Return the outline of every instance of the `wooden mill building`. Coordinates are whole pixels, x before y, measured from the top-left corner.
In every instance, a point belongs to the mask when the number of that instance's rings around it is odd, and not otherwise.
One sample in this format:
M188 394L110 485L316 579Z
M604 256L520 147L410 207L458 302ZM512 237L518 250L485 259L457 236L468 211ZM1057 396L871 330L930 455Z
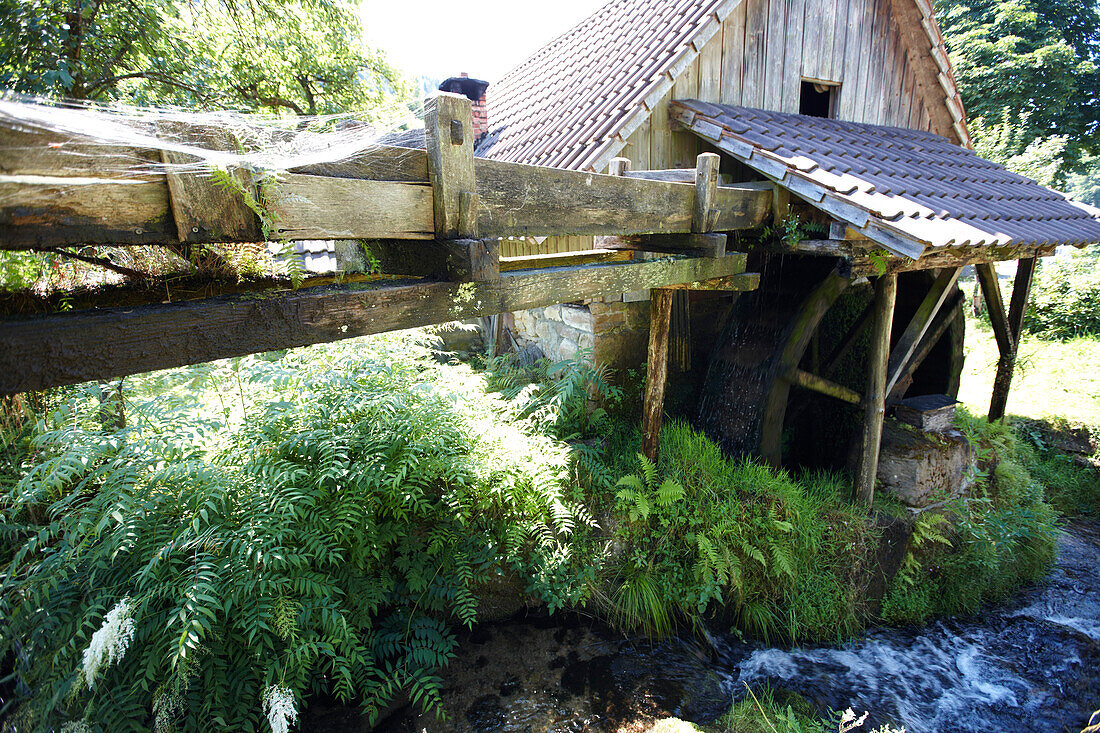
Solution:
M792 417L832 414L836 404L805 405L824 393L859 410L868 346L851 347L870 327L874 295L861 276L878 274L870 261L890 258L890 272L909 271L900 278L885 399L892 402L931 392L956 396L961 369L963 317L956 283L961 265L976 264L996 314L1004 311L991 262L1022 258L1013 313L995 324L1003 355L991 417L1003 415L1011 364L1035 261L1062 243L1081 246L1100 240L1096 212L972 154L965 113L931 0L614 0L539 51L488 88L477 156L584 171L691 181L699 153L717 153L722 183L774 185L773 227L781 232L791 213L806 225L785 244L731 237L729 248L750 252L750 267L765 275L760 292L739 296L682 291L671 304L670 369L686 373L687 392L700 401L696 419L728 448L786 462ZM515 345L538 344L551 358L570 357L578 347L591 347L597 360L625 370L645 360L650 293L628 293L514 315ZM591 236L505 242L501 254L545 254L625 246ZM853 372L858 379L844 386L839 374ZM791 387L806 387L802 400L792 397ZM825 450L841 453L846 437ZM855 308L854 323L842 315Z

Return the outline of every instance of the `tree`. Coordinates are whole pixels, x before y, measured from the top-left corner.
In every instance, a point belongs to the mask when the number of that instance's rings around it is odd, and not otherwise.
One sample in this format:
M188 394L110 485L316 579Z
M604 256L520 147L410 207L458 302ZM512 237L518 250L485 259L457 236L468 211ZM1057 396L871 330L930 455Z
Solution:
M355 6L348 0L95 0L0 0L0 84L18 92L81 100L173 104L199 109L242 108L308 114L374 110L386 103L403 101L410 95L409 85L381 54L366 47Z
M1056 179L1062 183L1070 172L1084 169L1086 156L1100 149L1100 15L1093 0L936 0L936 5L968 115L974 123L975 146L987 152L993 147L1001 163L1024 154L1037 142L1061 137L1063 144L1046 145L1048 152L1061 147ZM1036 164L1033 153L1024 157L1032 165Z

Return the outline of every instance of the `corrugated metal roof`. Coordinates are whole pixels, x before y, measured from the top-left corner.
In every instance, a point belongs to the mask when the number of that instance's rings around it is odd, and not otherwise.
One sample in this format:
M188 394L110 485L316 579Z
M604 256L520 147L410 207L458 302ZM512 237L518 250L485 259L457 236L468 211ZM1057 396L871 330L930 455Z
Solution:
M1034 245L1083 245L1100 242L1100 211L986 160L934 133L902 128L857 123L688 100L675 100L672 112L681 123L729 154L895 252L916 257L926 247Z

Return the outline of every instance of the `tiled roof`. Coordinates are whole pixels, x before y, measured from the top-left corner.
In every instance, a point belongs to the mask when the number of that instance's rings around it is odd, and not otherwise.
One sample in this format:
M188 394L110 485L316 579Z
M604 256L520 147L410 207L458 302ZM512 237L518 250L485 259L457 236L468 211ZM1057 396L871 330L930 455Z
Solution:
M688 100L675 100L671 115L710 143L892 251L916 258L926 247L1085 244L1100 242L1100 212L1010 171L932 133L902 128L855 123Z
M480 143L476 154L487 158L580 170L601 170L623 147L625 138L642 124L679 75L694 61L704 44L719 31L723 22L742 0L611 0L607 5L543 48L489 87L487 94L488 134ZM963 142L969 142L962 104L930 0L894 0L895 8L905 11L904 20L917 33L907 34L913 55L936 87L930 94L943 93L949 124Z
M478 148L478 155L502 160L581 170L594 167L617 142L616 137L637 115L647 116L650 110L642 103L649 98L651 106L672 87L672 81L697 55L704 43L720 29L721 22L741 0L614 0L543 48L488 89L488 136Z

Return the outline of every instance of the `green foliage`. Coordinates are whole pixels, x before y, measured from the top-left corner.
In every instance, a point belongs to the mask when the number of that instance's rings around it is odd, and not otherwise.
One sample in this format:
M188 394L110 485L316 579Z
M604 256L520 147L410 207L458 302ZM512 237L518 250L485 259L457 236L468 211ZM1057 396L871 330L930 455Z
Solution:
M651 631L657 625L641 613L623 614L616 591L621 587L655 589L646 596L663 600L660 606L635 603L630 610L649 608L655 618L670 608L674 624L726 606L736 628L764 638L812 639L839 638L860 628L863 613L858 599L863 579L859 569L875 532L863 513L849 504L842 478L812 475L795 482L788 474L758 464L727 459L717 445L682 422L672 422L662 430L660 463L656 467L639 457L640 467L609 488L588 486L597 507L604 503L613 519L612 554L603 575L613 589L607 600L610 613L625 628ZM633 468L621 458L634 453L640 436L635 432L611 433L604 456L611 471L621 475Z
M978 467L970 497L948 503L945 514L924 512L915 521L909 552L883 603L882 615L889 623L923 623L934 615L975 613L983 602L1003 597L1021 584L1036 580L1046 573L1055 557L1055 511L1043 500L1043 487L1017 459L1021 449L1011 428L1000 422L994 424L960 410L958 424L977 453Z
M15 474L1 485L0 546L10 550L0 575L0 658L13 659L16 695L5 711L28 730L55 730L66 720L86 719L101 730L145 730L155 710L159 729L199 730L214 722L234 730L255 730L263 724L262 699L274 687L287 688L296 700L327 693L375 711L403 691L425 709L438 705L438 669L450 659L455 642L452 627L476 621L479 586L494 572L509 568L530 579L530 590L552 604L577 600L580 572L566 539L591 520L564 494L570 457L565 446L511 421L509 405L485 396L485 379L465 368L438 367L428 350L396 338L379 338L155 374L131 380L125 395L125 426L103 416L104 391L84 388L12 439L18 450L4 465ZM87 682L85 656L104 630L104 616L123 605L134 626L129 646Z
M827 234L827 227L819 222L804 220L796 214L790 214L773 226L769 224L761 229L762 239L791 248L800 241L811 236L823 236Z
M1028 420L1013 420L1012 426L1019 439L1017 457L1028 473L1043 486L1045 499L1058 511L1065 515L1100 515L1100 473L1093 467L1082 465L1069 456L1060 452L1050 445L1044 432Z
M88 100L183 106L194 109L244 108L302 115L354 111L376 111L388 104L399 104L409 97L412 89L379 53L364 46L357 4L343 0L292 0L285 2L226 0L192 4L175 0L0 0L0 86L30 94Z
M609 409L614 409L622 399L622 389L609 382L609 369L604 365L595 365L591 350L581 348L573 358L554 362L543 359L531 366L523 366L512 353L486 358L485 368L490 388L498 391L514 405L516 417L529 423L534 430L555 435L565 441L592 436L607 425Z
M1052 258L1042 262L1025 315L1024 325L1027 330L1043 338L1063 340L1083 335L1100 336L1100 250L1092 250L1066 257Z
M1064 146L1058 157L1059 178L1069 171L1080 170L1083 154L1096 150L1100 116L1100 77L1097 69L1100 16L1094 3L1084 0L936 0L936 8L950 53L965 106L974 125L976 147L988 153L985 131L1000 127L994 135L999 141L997 161L1024 154L1035 142L1060 138Z

